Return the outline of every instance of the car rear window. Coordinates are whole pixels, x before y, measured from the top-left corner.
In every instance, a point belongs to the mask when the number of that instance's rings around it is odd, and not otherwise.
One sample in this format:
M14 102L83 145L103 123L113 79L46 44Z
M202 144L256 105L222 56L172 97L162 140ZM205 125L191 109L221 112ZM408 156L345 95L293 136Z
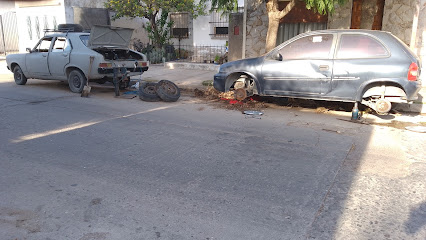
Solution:
M341 36L340 43L338 48L336 57L341 59L360 58L378 58L385 57L389 56L389 53L382 43L371 37L366 35L346 34Z
M81 35L80 38L84 45L87 46L88 46L89 36L90 35Z

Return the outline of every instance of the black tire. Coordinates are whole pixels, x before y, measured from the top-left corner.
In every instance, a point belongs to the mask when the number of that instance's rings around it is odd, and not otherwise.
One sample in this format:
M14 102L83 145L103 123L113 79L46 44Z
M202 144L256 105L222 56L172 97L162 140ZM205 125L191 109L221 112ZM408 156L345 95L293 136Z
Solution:
M68 78L68 82L70 90L75 93L81 93L85 85L87 80L83 73L81 71L77 70L72 70L69 75Z
M140 82L139 91L139 98L144 101L153 102L160 101L161 99L158 95L156 91L156 89L157 83L151 82Z
M163 101L168 102L176 102L180 97L180 90L177 86L177 85L170 81L166 80L162 80L158 82L156 87L156 91L158 95Z
M27 82L27 77L23 74L22 70L19 65L16 65L13 70L14 78L16 84L19 85L25 85Z

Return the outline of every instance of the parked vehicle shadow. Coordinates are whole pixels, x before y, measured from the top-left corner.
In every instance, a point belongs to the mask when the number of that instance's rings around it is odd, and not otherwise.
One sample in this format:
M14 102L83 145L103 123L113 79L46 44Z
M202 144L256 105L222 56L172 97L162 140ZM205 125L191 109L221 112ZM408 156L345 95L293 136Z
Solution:
M415 209L411 209L409 218L405 223L405 229L406 233L410 234L414 234L418 232L422 227L426 226L426 201L422 203L416 208Z

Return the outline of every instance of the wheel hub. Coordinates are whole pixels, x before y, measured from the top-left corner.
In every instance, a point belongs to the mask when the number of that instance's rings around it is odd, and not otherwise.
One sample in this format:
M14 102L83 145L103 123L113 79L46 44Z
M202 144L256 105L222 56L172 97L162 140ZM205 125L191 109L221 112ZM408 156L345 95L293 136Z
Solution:
M147 86L144 90L146 91L144 92L151 94L155 94L156 92L155 86Z
M78 76L74 76L73 81L73 85L77 88L79 88L81 83L80 78Z
M176 90L172 85L167 83L163 83L161 87L168 93L166 94L175 94L176 92Z
M240 101L245 99L246 97L247 99L247 93L245 89L241 88L240 88L238 89L237 89L234 91L235 99Z
M381 114L385 114L389 112L391 109L391 102L389 100L383 99L378 99L375 105L377 113Z

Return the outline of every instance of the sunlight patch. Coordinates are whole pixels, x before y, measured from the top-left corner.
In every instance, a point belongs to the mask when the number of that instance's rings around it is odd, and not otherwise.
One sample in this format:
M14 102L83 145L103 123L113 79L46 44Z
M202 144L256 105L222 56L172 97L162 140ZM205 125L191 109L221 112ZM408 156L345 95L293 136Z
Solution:
M44 137L52 135L66 132L71 131L78 129L87 127L100 123L108 121L122 118L126 118L141 114L167 109L173 107L171 106L166 106L162 107L159 107L136 113L125 115L104 120L100 121L95 121L84 123L77 123L68 125L62 128L46 131L44 132L31 134L19 137L18 139L12 140L12 143L18 143L26 141Z
M39 133L31 134L19 137L20 138L11 141L14 143L18 143L43 137L44 137L56 134L70 131L86 127L103 122L101 121L97 121L95 122L81 123L77 123L69 125L59 129L52 130Z

